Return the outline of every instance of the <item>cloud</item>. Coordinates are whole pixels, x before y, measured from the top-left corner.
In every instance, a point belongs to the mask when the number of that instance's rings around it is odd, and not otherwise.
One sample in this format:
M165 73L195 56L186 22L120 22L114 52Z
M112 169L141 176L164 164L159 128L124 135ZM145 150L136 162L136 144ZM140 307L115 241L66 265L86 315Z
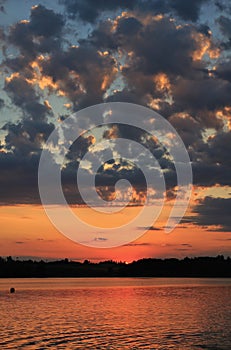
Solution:
M192 26L184 26L179 27L167 17L159 18L158 17L151 20L145 25L141 26L138 34L131 38L128 35L123 38L125 47L134 53L134 58L131 58L129 66L126 70L128 75L130 70L135 71L142 72L145 74L154 74L159 72L163 72L167 74L183 75L184 76L196 74L198 69L202 67L199 62L192 62L192 56L197 47L196 39L193 37L194 29Z
M54 125L45 121L39 119L39 114L37 120L30 120L26 119L16 124L8 123L3 126L3 130L7 131L7 135L5 137L5 148L11 151L18 156L30 156L34 154L39 155L43 147L43 143L48 137L53 130L54 129Z
M156 227L152 226L150 227L139 227L138 229L142 230L146 229L144 230L155 231L161 231L161 228Z
M29 26L31 30L35 35L40 36L46 37L57 36L61 33L64 23L63 16L60 14L55 13L53 10L50 10L46 8L42 5L38 5L32 7Z
M192 222L197 225L202 226L215 231L227 232L231 232L231 218L230 214L231 210L231 198L215 198L208 196L198 201L198 203L192 211L197 214L196 216L186 217L182 222ZM216 229L212 227L217 226Z
M24 77L18 74L13 74L10 78L6 78L5 85L5 90L11 98L12 102L17 106L21 108L26 116L32 117L35 120L45 120L47 113L47 109L44 105L39 102L40 98L34 89L33 85Z
M222 186L228 185L229 186L231 185L230 172L231 163L230 162L231 140L231 131L223 132L225 131L220 131L208 140L206 144L202 143L197 146L198 148L193 156L195 156L197 160L192 163L194 178L194 183L200 186L212 186L218 184Z
M219 23L220 29L223 35L227 37L229 40L231 37L231 19L227 17L223 16L220 16L217 20L218 25Z
M104 1L106 0L98 0L97 2L93 0L60 0L60 3L64 4L69 15L73 18L77 15L83 20L89 22L94 22L99 15L103 12L108 11L114 11L118 9L131 9L135 6L135 1L133 2L129 0L119 0L115 1L111 0Z
M168 119L171 124L178 130L179 134L183 141L187 148L190 145L194 145L202 136L202 130L201 125L199 122L189 115L188 116L185 112L184 114L177 113L172 115L171 115L169 119Z
M50 52L54 49L59 47L59 42L58 38L60 37L62 29L64 25L64 21L62 15L56 13L52 10L47 9L42 5L32 6L30 17L30 20L24 20L20 21L14 25L10 28L9 41L12 44L18 47L24 55L28 55L35 58L36 52Z
M193 175L193 181L195 185L208 187L213 186L217 184L219 184L222 186L231 185L230 172L230 167L225 166L221 166L218 164L212 164L206 163L202 161L200 163L199 161L197 162L192 163Z
M0 159L1 169L0 180L1 184L0 195L0 202L5 205L12 204L17 204L22 203L27 204L40 202L39 197L37 182L37 173L39 157L34 155L30 157L20 157L17 155L10 153L0 153Z
M170 0L169 3L170 7L171 5L172 7L181 18L185 20L197 21L198 18L200 13L201 6L207 2L209 0L196 0L187 2L183 0Z
M199 17L201 6L208 1L206 0L194 0L189 3L182 0L137 0L132 1L128 0L119 0L115 1L111 0L100 0L96 1L92 0L60 0L60 3L64 4L68 13L70 17L75 18L75 16L79 16L83 21L94 22L99 17L102 12L114 12L118 10L132 10L146 13L149 12L153 14L174 12L176 14L182 19L187 20L196 21Z
M132 37L137 35L142 28L143 26L141 22L137 19L134 17L122 17L118 22L117 27L117 31L116 29L118 40L120 36L128 36Z
M220 63L217 67L215 71L215 74L217 77L229 82L231 82L231 62L230 60L226 60L226 61Z
M213 110L225 107L230 105L231 84L227 81L220 79L208 78L206 79L196 80L192 80L180 79L175 86L173 91L173 95L175 103L180 105L182 109L192 112L203 110L213 111ZM214 124L220 122L215 119L215 121L211 120L210 119L210 123ZM204 119L203 121L205 122L207 127L209 127L208 121Z
M144 242L139 243L133 242L135 243L130 243L123 245L126 246L132 247L143 246L152 246L153 244L152 243Z
M115 63L113 58L109 55L102 55L96 48L91 45L84 43L78 47L72 47L65 51L60 51L56 55L52 56L41 64L43 74L47 75L53 79L53 81L57 83L69 100L73 103L74 109L80 109L98 103L103 102L103 96L113 79L116 73Z
M211 139L209 143L209 147L207 152L210 161L216 164L223 165L229 167L231 166L231 160L230 156L231 152L231 131L227 131L229 132L222 132L218 133L212 138Z
M162 16L150 17L135 17L129 14L125 14L114 21L106 21L100 24L91 34L88 40L95 46L100 47L102 51L107 50L111 53L117 49L123 57L125 63L120 65L119 75L121 75L125 83L124 89L117 91L107 97L107 101L120 101L136 102L143 105L148 105L157 110L167 118L175 113L189 112L195 120L196 114L200 113L200 120L208 127L215 123L220 124L217 118L206 118L210 112L229 103L230 88L229 83L222 80L208 79L208 73L207 62L203 59L206 54L213 59L218 56L219 50L213 42L209 29L187 24L179 25L169 17Z
M221 8L214 16L214 26L219 26L222 34L218 36L217 31L199 21L201 8L208 5L206 0L197 0L189 2L181 0L146 0L124 1L62 0L67 13L73 20L69 20L65 14L56 13L54 4L53 9L49 9L42 5L32 7L29 17L9 26L6 31L0 30L0 40L9 47L9 53L6 49L1 68L6 76L4 91L8 96L1 96L0 108L8 109L9 99L11 103L10 107L14 116L1 126L4 139L1 143L1 154L0 158L3 201L24 202L38 202L37 187L37 170L39 157L44 143L56 124L65 117L63 110L59 116L55 110L60 103L71 107L72 112L88 106L106 101L126 101L151 107L167 118L179 133L189 151L192 162L195 184L208 187L217 184L230 185L230 151L229 111L222 119L221 114L230 108L231 78L231 65L227 52L230 34L230 14L222 15ZM116 137L128 138L138 142L149 148L160 164L165 173L168 199L173 199L175 195L176 175L174 167L164 148L137 129L122 125L109 127L102 136L106 139ZM116 181L122 177L130 180L143 196L145 185L141 171L134 167L128 169L114 164L111 168L102 167L97 175L98 189L102 196L112 198ZM72 203L80 203L81 199L75 184L75 175L81 158L88 150L93 141L83 137L72 146L66 158L67 162L62 174L63 185L68 200ZM12 194L4 187L8 179L12 185ZM213 136L205 140L204 135L212 130ZM86 120L78 120L80 126L86 125ZM139 160L144 164L147 160L138 155ZM13 168L17 176L9 175ZM93 154L91 160L92 164L96 160ZM82 23L79 18L92 24ZM86 177L90 170L86 168Z

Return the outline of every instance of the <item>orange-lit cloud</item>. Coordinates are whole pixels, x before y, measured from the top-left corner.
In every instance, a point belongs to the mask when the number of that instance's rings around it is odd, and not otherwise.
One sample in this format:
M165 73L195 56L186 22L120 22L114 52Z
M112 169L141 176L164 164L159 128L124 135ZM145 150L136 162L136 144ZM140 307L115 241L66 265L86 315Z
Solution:
M158 74L154 76L154 82L156 86L157 90L162 91L167 91L165 90L170 91L171 89L171 87L170 82L166 74L164 73L158 73Z
M196 43L197 47L192 56L194 61L202 60L206 53L211 59L217 59L220 55L220 49L214 45L209 37L201 33L195 32L192 35L192 36Z

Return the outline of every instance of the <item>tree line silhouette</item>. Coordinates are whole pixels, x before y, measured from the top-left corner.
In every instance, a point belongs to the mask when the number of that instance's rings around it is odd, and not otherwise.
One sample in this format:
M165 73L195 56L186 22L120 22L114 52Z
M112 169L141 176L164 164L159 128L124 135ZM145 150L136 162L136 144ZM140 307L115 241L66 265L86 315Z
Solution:
M42 260L38 261L13 259L12 257L0 258L0 278L13 278L42 277L231 277L231 257L224 258L223 254L216 257L187 257L183 259L169 258L163 259L147 258L132 262L128 264L124 262L116 262L111 260L95 263L86 260L82 263L66 259L55 261L50 261L46 262Z

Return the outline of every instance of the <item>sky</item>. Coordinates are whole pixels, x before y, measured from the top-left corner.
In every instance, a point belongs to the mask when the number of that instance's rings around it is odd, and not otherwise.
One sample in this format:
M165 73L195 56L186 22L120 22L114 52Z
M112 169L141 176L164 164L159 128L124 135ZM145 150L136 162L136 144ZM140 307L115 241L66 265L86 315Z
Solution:
M0 0L0 216L1 220L0 243L0 256L12 256L22 258L65 258L96 261L105 260L130 261L148 257L177 257L209 255L231 255L231 44L231 5L228 0L196 0L188 2L181 0L97 0L61 0L36 2L32 1ZM165 192L156 186L151 191L153 209L162 198L165 204L157 221L146 228L146 232L137 239L115 248L93 248L74 242L61 233L49 220L41 203L38 187L38 167L41 154L52 131L64 123L71 114L78 113L84 108L107 102L128 102L149 108L158 113L175 128L182 139L189 155L193 174L193 187L189 207L178 225L169 235L163 231L178 193L176 170L168 151L157 138L137 128L114 124L100 126L89 132L84 133L69 148L62 165L57 158L52 161L61 168L63 192L73 213L94 226L108 228L127 223L131 218L135 218L147 195L147 186L142 170L133 163L134 159L142 166L148 163L148 172L158 178L163 175L166 185ZM138 152L131 160L122 158L115 148L111 150L111 160L101 164L96 176L96 191L106 201L112 204L116 194L120 206L130 200L129 206L112 215L98 213L85 206L76 183L76 173L82 163L85 180L91 175L100 147L99 142L118 138L129 139L145 147L158 161L160 168L150 165L151 160ZM116 181L126 179L133 185L129 190L115 190ZM89 118L80 116L77 121L77 133L90 123ZM52 149L62 148L64 140L58 140ZM167 133L162 141L172 143L172 135ZM86 153L90 154L88 160L82 160ZM93 189L85 183L88 193ZM132 114L130 120L131 125L135 123ZM94 240L103 240L99 234Z

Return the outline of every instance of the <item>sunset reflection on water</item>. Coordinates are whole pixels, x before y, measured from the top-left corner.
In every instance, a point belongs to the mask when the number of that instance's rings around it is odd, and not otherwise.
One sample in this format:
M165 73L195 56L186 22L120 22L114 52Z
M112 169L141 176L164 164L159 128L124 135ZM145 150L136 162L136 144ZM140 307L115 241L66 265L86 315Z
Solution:
M1 337L0 343L1 349L168 349L231 349L231 333L230 329L231 311L231 279L147 279L143 278L135 279L87 279L81 279L1 279L0 284L0 304L1 312L0 331ZM14 285L16 293L10 295L8 287Z

